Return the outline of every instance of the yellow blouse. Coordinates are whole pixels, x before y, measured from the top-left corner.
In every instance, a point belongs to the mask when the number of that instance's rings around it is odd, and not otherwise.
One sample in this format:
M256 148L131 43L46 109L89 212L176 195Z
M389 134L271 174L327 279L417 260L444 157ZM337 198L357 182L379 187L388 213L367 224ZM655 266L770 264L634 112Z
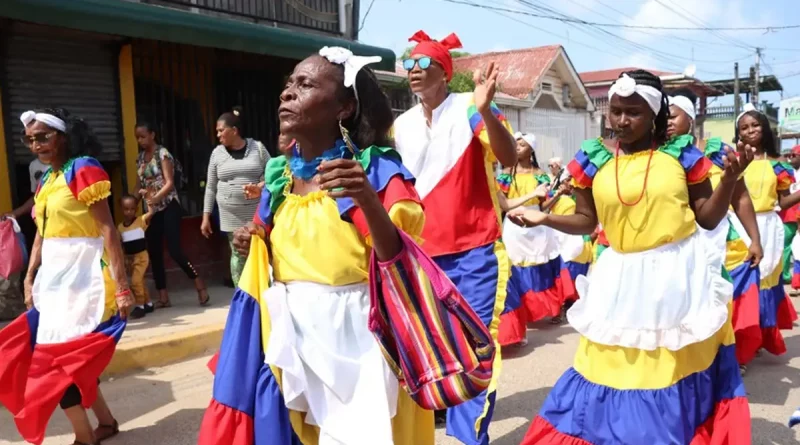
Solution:
M783 181L779 182L774 170L772 163L769 159L758 159L752 161L745 171L744 176L745 183L747 187L757 213L762 213L774 211L778 201L778 192L782 190L788 190L790 183Z
M46 173L34 199L36 220L40 235L45 238L77 238L81 237L96 238L101 236L100 230L89 211L89 206L94 203L110 196L110 180L98 162L91 158L80 158L70 162L60 171L50 171Z
M594 178L592 190L599 221L603 227L611 247L620 252L639 252L684 239L696 231L695 216L690 207L686 173L683 167L674 157L660 151L654 151L645 193L638 204L631 206L621 203L617 193L616 177L619 177L619 192L626 204L634 203L642 192L650 151L644 151L609 160L601 167ZM615 166L619 162L618 176L615 172Z
M561 215L565 216L574 214L576 209L576 203L571 197L567 196L560 196L550 209L550 213L556 215Z
M534 175L533 173L517 173L514 177L508 189L507 196L510 199L514 199L522 197L534 191L540 184L540 183ZM527 206L540 205L540 198L532 198L524 203L523 205Z
M363 237L352 223L342 220L336 202L322 190L303 196L288 193L285 200L278 208L273 219L273 228L269 236L271 247L274 278L280 282L307 281L335 286L366 282L368 277L371 244L369 238ZM425 219L422 207L414 201L399 201L390 208L389 215L396 226L413 237L417 237L421 234Z

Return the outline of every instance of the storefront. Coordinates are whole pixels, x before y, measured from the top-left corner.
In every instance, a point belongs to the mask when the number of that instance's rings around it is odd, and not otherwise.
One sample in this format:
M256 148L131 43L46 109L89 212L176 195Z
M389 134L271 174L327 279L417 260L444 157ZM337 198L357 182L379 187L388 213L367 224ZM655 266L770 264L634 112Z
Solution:
M24 202L31 195L27 167L33 156L20 140L22 127L18 117L26 109L61 106L86 119L103 142L104 151L100 159L111 173L115 197L136 187L136 158L139 152L134 133L136 121L144 118L157 127L161 143L172 151L182 164L189 184L179 193L187 215L184 245L197 245L207 163L211 150L216 146L215 123L219 115L237 105L245 108L246 136L261 140L273 153L277 138L277 111L279 95L285 79L296 62L326 46L345 46L362 55L382 55L382 69L394 67L395 57L391 50L368 46L332 35L329 24L308 32L309 22L294 30L233 19L127 1L85 0L3 0L0 4L0 95L2 106L0 117L0 170L9 174L0 176L0 214L8 211Z

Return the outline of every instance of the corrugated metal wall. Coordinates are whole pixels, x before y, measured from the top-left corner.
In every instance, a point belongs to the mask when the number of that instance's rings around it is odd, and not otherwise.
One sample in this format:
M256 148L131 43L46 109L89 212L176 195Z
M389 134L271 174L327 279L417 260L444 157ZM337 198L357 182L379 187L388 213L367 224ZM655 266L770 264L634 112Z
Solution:
M597 136L590 133L590 114L579 110L564 112L556 110L530 108L521 111L522 131L534 133L537 139L536 153L541 164L553 157L561 157L564 162L572 158L580 147L581 143L585 140Z
M10 138L15 163L29 163L33 158L32 152L19 140L24 130L18 118L22 112L32 109L51 107L64 107L72 114L85 119L103 144L103 152L97 157L104 161L116 161L122 158L122 143L118 84L118 45L114 42L91 39L88 35L84 39L54 34L53 29L14 24L4 38L2 73L5 84L4 95L8 105L8 122L11 132Z

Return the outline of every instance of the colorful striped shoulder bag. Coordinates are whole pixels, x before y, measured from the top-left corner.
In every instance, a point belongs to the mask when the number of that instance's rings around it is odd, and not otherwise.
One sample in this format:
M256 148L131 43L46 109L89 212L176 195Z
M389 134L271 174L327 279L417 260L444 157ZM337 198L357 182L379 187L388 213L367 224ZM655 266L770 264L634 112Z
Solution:
M398 230L404 245L400 254L390 261L381 262L372 254L369 273L371 306L369 317L369 327L378 341L385 357L400 383L418 405L428 410L438 410L454 406L476 397L489 386L492 376L492 367L495 354L495 346L489 331L446 275L407 234Z

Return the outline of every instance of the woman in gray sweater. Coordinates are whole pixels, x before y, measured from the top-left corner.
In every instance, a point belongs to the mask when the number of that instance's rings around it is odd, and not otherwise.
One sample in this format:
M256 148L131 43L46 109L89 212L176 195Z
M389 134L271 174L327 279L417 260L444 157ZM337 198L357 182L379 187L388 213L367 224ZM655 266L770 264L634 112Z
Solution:
M201 232L207 239L213 233L211 218L215 202L219 206L220 230L227 233L230 243L234 230L244 226L251 221L258 205L258 197L245 192L263 180L266 163L269 159L269 154L261 142L242 136L243 123L241 117L242 111L240 107L235 107L232 112L226 112L218 118L216 129L221 144L215 148L211 155L208 167ZM245 259L232 248L230 263L232 280L237 286Z

